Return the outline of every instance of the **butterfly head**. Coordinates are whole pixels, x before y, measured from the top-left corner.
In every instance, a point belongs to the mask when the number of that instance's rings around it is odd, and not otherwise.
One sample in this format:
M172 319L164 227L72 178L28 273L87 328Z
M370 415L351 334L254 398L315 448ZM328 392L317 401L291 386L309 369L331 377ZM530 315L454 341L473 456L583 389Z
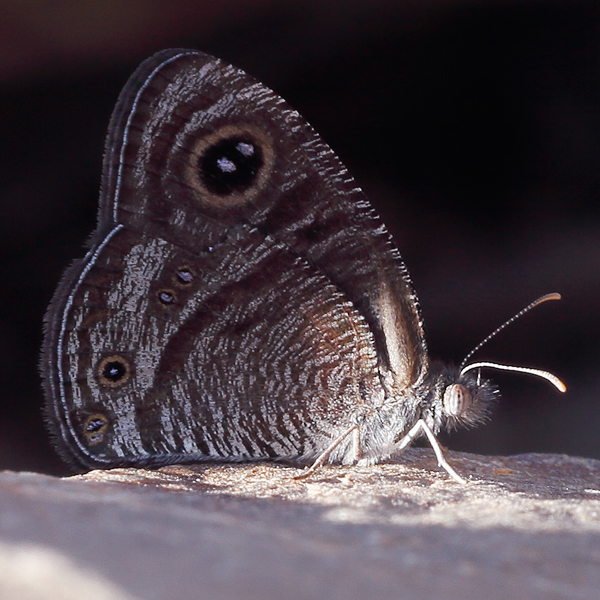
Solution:
M472 427L488 419L492 408L499 395L498 389L490 380L482 378L479 371L461 372L458 368L434 362L431 367L428 387L429 391L429 399L424 403L427 408L421 414L435 432L443 428L450 430L461 426Z
M550 300L557 300L561 298L560 294L552 293L537 299L504 323L490 334L469 353L458 368L445 366L440 363L433 363L425 386L429 393L429 400L425 405L431 408L421 411L432 430L437 431L441 428L453 429L459 426L473 426L487 419L492 405L499 395L497 388L488 380L481 378L481 369L486 368L531 374L547 380L563 393L567 389L562 381L550 372L538 369L488 362L478 362L467 364L469 360L480 348L513 322L540 304Z

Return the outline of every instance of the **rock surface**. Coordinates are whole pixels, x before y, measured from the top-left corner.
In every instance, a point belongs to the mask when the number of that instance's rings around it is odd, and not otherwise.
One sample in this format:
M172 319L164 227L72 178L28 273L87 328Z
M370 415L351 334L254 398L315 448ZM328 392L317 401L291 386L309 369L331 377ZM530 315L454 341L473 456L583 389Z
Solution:
M600 461L559 455L523 455L504 458L448 453L449 462L470 481L466 486L453 482L440 470L431 451L416 448L402 454L402 461L367 467L324 467L307 480L292 479L301 470L276 464L168 466L157 470L117 469L61 479L30 473L0 472L0 597L4 600L77 600L232 599L462 599L600 599Z

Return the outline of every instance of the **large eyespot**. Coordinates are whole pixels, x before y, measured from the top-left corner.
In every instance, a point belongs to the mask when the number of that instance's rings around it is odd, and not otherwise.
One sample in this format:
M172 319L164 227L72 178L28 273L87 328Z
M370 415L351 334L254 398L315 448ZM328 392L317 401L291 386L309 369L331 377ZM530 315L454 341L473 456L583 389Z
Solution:
M106 434L109 426L108 418L104 415L99 413L95 413L87 417L83 423L83 434L89 445L94 445L100 443L104 440Z
M224 138L205 150L199 159L199 174L202 181L209 191L218 195L229 195L235 192L244 192L253 184L260 169L263 165L263 157L261 148L248 136L233 136Z
M274 153L272 140L261 129L248 125L229 125L199 140L191 152L189 164L186 173L188 181L197 192L202 203L218 208L226 208L247 203L264 187L272 171Z
M462 416L469 410L472 400L471 392L464 386L460 384L451 384L445 389L443 397L443 406L446 413L449 416L457 417Z
M104 358L100 363L98 367L98 375L101 383L106 386L111 387L118 387L124 384L129 379L131 371L129 363L126 359L117 355Z

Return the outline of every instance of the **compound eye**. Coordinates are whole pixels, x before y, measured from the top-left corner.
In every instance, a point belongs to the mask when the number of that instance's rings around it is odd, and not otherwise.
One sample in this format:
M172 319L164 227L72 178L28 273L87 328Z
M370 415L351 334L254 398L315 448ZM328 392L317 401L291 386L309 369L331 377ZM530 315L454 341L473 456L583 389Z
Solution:
M470 408L472 401L471 392L464 386L460 384L451 384L445 389L443 399L443 406L447 415L457 417L464 415Z

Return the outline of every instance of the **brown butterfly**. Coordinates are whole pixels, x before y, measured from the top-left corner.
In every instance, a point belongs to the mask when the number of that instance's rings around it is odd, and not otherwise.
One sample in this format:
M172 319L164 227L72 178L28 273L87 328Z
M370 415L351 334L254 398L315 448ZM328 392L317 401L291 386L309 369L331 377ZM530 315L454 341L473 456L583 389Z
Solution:
M106 147L98 221L87 255L68 268L48 309L42 361L47 419L61 455L80 468L103 468L217 460L281 459L300 462L373 463L398 452L423 432L430 437L441 464L456 478L460 479L445 462L433 435L443 427L474 424L485 418L496 389L476 372L429 364L418 303L406 269L384 225L343 165L310 126L277 95L242 71L208 55L190 50L170 50L158 53L139 67L122 91L111 120Z

